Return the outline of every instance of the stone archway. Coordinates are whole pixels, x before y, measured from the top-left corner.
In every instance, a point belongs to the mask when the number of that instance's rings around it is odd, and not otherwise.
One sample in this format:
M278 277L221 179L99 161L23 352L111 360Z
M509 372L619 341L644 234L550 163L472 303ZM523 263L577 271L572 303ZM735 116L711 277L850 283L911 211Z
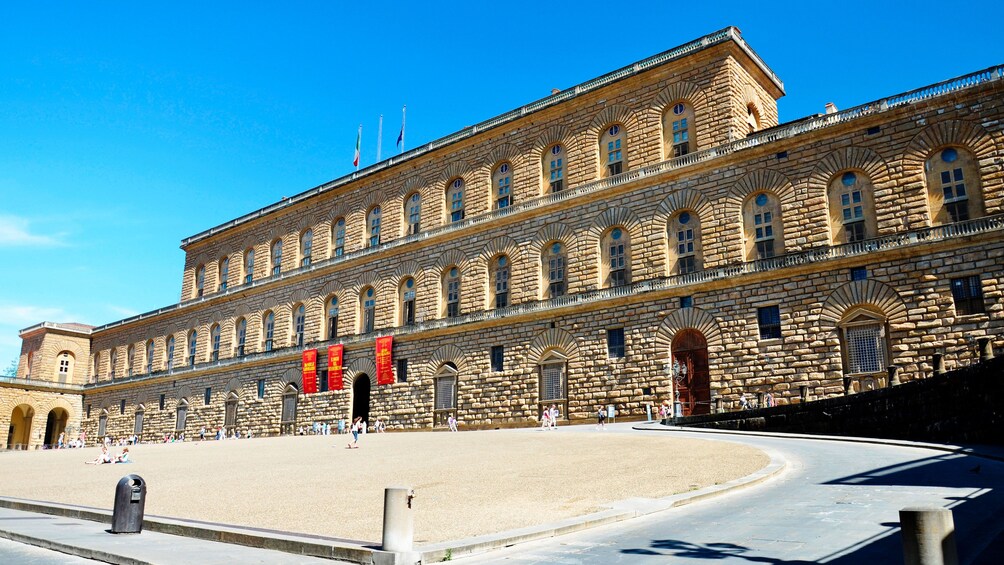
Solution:
M364 422L368 422L370 410L370 398L371 386L370 377L365 373L361 373L355 376L352 386L352 413L351 415L353 422L356 417L361 417Z
M11 415L7 446L7 449L28 449L31 437L31 432L35 411L33 407L27 404L20 404L14 408Z
M69 420L69 414L65 408L57 407L49 411L47 418L43 444L53 448L57 447L60 435L65 431Z

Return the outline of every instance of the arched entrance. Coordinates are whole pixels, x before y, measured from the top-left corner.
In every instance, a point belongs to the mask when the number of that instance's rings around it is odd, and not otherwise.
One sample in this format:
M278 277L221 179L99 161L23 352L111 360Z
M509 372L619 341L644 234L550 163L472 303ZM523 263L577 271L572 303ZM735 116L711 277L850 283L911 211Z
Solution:
M364 421L368 421L369 417L370 403L370 395L371 385L369 376L364 373L357 376L353 383L352 390L353 394L352 409L352 417L353 421L357 417L361 417Z
M706 414L710 413L710 381L708 360L707 341L702 333L694 329L687 329L679 332L674 336L671 347L675 367L680 366L681 377L676 378L675 383L678 399L682 405L683 416ZM687 371L682 375L684 367Z
M55 448L58 442L59 435L65 431L69 416L68 412L65 409L56 407L52 409L47 416L46 429L43 443Z
M9 431L7 449L27 449L30 441L30 435L32 423L35 412L31 406L26 404L21 404L14 408L12 412Z

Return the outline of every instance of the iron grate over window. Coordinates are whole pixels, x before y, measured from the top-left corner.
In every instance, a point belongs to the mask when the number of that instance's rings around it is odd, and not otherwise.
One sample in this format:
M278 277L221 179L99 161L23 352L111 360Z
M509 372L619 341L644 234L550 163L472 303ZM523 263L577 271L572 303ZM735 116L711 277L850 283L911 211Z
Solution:
M885 365L884 356L885 358L881 325L869 325L867 326L858 326L847 328L846 332L848 347L849 373L853 374L862 373L873 373L881 371Z

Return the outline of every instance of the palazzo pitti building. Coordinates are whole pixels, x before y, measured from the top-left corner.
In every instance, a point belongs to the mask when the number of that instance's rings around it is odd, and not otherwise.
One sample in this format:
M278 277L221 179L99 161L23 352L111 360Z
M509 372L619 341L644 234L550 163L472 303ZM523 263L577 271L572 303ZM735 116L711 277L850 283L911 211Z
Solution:
M100 326L44 322L20 331L23 344L16 378L0 380L0 431L11 449L52 444L60 432L152 438L224 425L264 436L360 415L398 430L441 427L451 412L468 427L527 426L537 420L541 405L557 404L565 421L591 419L600 406L615 405L620 417L642 418L648 405L679 397L685 414L736 409L743 394L771 393L779 404L811 401L930 376L936 354L948 368L973 361L979 349L999 345L1004 328L1004 65L843 111L835 109L780 125L776 104L784 85L732 27L547 97L182 240L186 256L179 303Z

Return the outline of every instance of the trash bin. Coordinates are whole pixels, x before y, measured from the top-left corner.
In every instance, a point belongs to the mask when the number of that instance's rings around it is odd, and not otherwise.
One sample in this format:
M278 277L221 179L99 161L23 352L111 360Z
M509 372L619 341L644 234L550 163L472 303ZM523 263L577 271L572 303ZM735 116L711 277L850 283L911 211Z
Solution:
M116 489L113 511L111 533L141 533L144 515L146 492L146 482L138 475L130 474L119 480Z

